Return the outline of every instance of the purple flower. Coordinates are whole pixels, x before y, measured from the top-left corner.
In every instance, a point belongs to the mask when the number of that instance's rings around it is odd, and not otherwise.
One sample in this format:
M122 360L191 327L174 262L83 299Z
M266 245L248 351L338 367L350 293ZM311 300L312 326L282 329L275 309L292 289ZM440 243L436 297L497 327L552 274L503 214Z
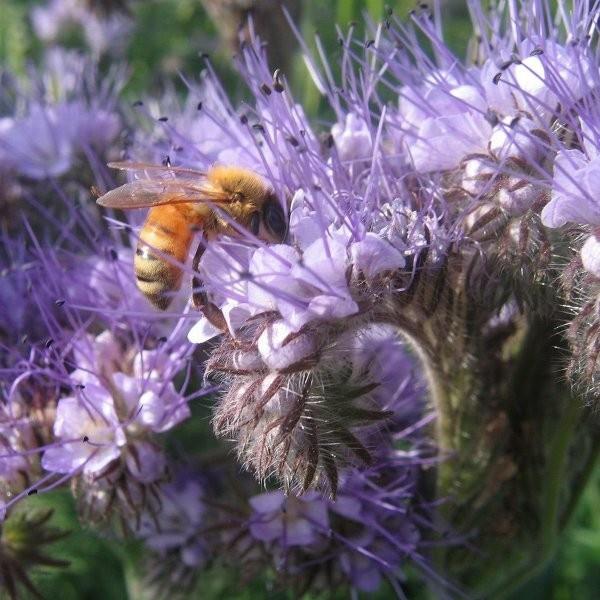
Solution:
M448 74L439 74L439 80L435 75L421 88L417 89L406 87L401 90L398 119L401 124L405 151L410 157L416 170L423 172L449 169L457 166L465 155L485 151L492 128L486 119L487 106L482 90L470 85L456 85Z
M366 122L359 116L353 113L347 113L344 123L337 123L331 128L331 133L340 157L344 161L352 161L370 158L372 151L372 142L370 129Z
M158 433L169 430L190 416L190 412L186 402L176 391L172 382L165 383L150 379L146 381L120 373L115 373L112 379L117 392L127 408L132 420L127 428L136 429L137 427L146 428Z
M83 0L51 0L47 5L34 7L31 12L31 19L35 33L41 40L47 43L56 42L70 30L76 30L83 33L86 42L94 53L115 52L122 48L131 26L128 20L123 15L115 13L108 15L100 16L89 9L89 5Z
M592 153L590 158L579 150L562 150L557 154L554 165L554 176L552 198L542 211L542 222L549 227L560 227L568 222L585 223L593 225L600 225L600 207L595 196L597 187L600 182L600 159L595 148L589 142L586 146Z
M26 226L31 247L3 238L0 296L0 390L0 510L11 509L23 496L71 483L84 522L110 521L118 515L173 577L190 580L212 561L229 555L214 548L235 548L241 566L262 560L302 590L347 585L354 591L375 592L385 578L399 591L405 565L429 568L424 557L431 508L422 502L421 467L436 464L422 365L414 360L399 331L420 347L431 377L449 378L477 361L478 323L482 340L507 335L530 293L548 274L536 264L560 251L573 258L572 229L549 233L543 228L575 223L584 245L570 265L587 270L586 284L600 276L598 225L598 66L588 38L595 18L565 18L553 27L541 2L525 2L520 9L535 8L530 22L515 13L516 3L508 2L505 17L470 4L479 35L476 62L463 66L440 39L441 24L416 12L410 26L381 27L362 52L350 37L341 41L342 69L318 68L305 48L305 60L332 117L321 131L312 126L280 74L272 74L258 39L243 46L237 63L253 99L234 107L208 62L199 85L191 85L183 104L172 92L130 111L116 103L119 75L100 77L94 63L64 52L50 52L29 90L20 80L5 94L8 110L0 122L0 170L38 213ZM91 181L104 191L115 184L104 162L121 155L118 137L125 124L133 133L126 152L131 159L206 170L215 164L244 166L261 175L280 203L289 226L286 240L268 245L244 230L224 237L199 232L194 242L205 248L196 274L187 262L181 268L223 316L226 327L194 308L187 282L168 312L158 312L136 289L132 264L141 215L133 214L121 225L88 198ZM217 389L213 424L217 435L235 443L240 462L262 482L278 481L283 489L254 495L238 512L212 496L213 486L187 472L172 469L163 438L191 416L189 402ZM42 39L54 42L69 23L81 27L96 55L110 48L114 23L90 13L80 0L54 0L32 12L34 27ZM431 41L432 53L415 46L422 35ZM231 206L213 209L227 220Z
M316 544L329 529L329 523L327 509L327 502L315 493L309 493L299 497L286 497L283 492L278 491L252 497L249 501L254 513L249 524L250 533L256 540L286 547L301 546L306 548Z
M403 579L402 568L407 561L423 562L420 552L421 534L414 518L413 495L415 482L413 469L389 458L367 471L346 471L336 499L325 499L314 493L297 496L286 496L281 492L271 492L252 497L249 502L252 512L246 525L252 540L263 545L281 576L290 579L301 589L308 584L318 589L324 581L322 576L327 575L325 580L366 592L376 592L384 578L398 583Z
M404 267L406 263L406 261L403 253L389 242L372 232L367 232L364 239L358 242L353 243L350 247L351 260L354 267L365 275L369 279L373 279L378 275L384 272L393 272Z
M43 179L49 177L57 177L66 173L72 167L73 153L73 147L69 133L60 119L60 115L55 108L38 105L31 105L28 115L21 119L11 119L10 123L5 119L1 132L0 145L6 161L19 171L22 175L35 179Z
M129 519L136 519L156 498L149 492L164 480L167 468L166 459L155 435L171 429L191 415L184 395L176 391L172 380L183 367L183 355L165 350L150 350L134 353L106 330L95 338L87 334L75 335L70 342L75 370L60 376L76 393L59 398L53 428L53 439L43 450L41 466L47 473L46 478L62 474L62 482L76 477L79 501L86 519L93 521L108 518L113 510Z
M121 119L115 108L115 96L121 86L122 74L112 71L103 81L95 63L77 54L54 50L48 54L45 69L39 73L31 72L31 78L38 83L39 91L32 93L24 82L16 82L16 92L27 100L16 105L13 114L2 119L0 127L0 161L23 176L35 180L64 176L74 166L76 159L83 157L91 163L91 168L98 170L98 165L92 158L96 155L107 157L122 128Z
M95 337L82 330L71 332L69 327L80 327L82 312L63 299L57 304L46 285L58 287L55 293L67 291L61 288L60 270L55 269L55 279L43 279L45 265L34 263L28 272L41 274L34 297L46 326L46 343L40 348L35 347L27 358L16 353L2 377L18 376L8 397L7 430L13 432L2 444L10 459L5 464L8 475L19 462L27 461L28 480L19 482L11 475L11 505L32 489L40 493L76 476L83 488L85 501L93 514L99 504L106 505L106 484L111 483L113 492L123 495L126 511L138 510L147 496L141 487L153 485L165 476L165 457L154 441L154 434L171 429L190 415L186 397L176 390L172 380L185 369L189 346L178 344L176 333L158 348L143 350L138 346L141 334L134 329L120 335L107 329ZM105 323L110 322L110 306L103 305L102 295L96 297L96 310L104 312ZM45 472L35 485L38 463ZM141 320L143 335L148 336L148 326ZM44 258L51 262L57 257L48 252ZM69 273L68 285L79 282ZM114 330L123 330L118 321L113 321Z
M84 401L74 397L64 397L58 402L54 431L58 445L45 451L42 460L42 465L47 471L62 473L78 472L81 467L84 474L89 475L101 472L110 463L120 457L121 449L126 443L126 438L117 416L112 398L108 392L99 386L87 383Z
M156 512L143 514L138 528L135 533L138 538L142 539L148 548L162 556L174 551L178 552L182 563L191 568L201 567L208 557L209 552L206 546L206 540L201 531L206 525L206 507L204 503L205 490L201 480L186 471L179 471L171 482L162 485L159 490L160 505Z

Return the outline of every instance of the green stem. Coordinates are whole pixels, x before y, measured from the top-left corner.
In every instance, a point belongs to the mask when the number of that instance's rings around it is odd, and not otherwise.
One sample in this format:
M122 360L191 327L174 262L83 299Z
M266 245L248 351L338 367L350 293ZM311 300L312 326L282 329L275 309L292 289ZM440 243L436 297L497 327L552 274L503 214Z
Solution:
M552 446L546 480L545 505L542 510L542 531L541 546L547 552L553 546L559 529L559 515L561 494L565 481L565 473L568 463L570 442L583 409L583 404L572 398L568 403L566 412L562 417L563 426L559 430L557 437Z
M547 482L543 496L544 504L542 508L541 535L538 554L527 558L514 568L505 570L499 578L496 571L489 578L484 575L476 586L481 597L499 599L508 597L528 581L538 575L546 566L553 555L558 537L564 523L560 517L560 502L565 480L565 474L568 464L569 452L577 424L583 411L582 404L571 398L567 405L565 413L561 415L562 426L556 435L551 448L545 480ZM572 504L577 501L572 499L568 506L572 511ZM591 474L592 466L588 466L587 474Z
M586 463L579 477L573 493L561 518L560 523L561 530L567 527L574 512L591 476L600 457L600 435L596 433L590 454Z

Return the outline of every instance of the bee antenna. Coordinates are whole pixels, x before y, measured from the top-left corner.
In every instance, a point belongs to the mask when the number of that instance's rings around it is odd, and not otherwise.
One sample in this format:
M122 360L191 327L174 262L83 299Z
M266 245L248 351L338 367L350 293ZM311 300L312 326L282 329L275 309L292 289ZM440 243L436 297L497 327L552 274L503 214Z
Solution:
M170 157L168 154L165 159L162 162L163 165L167 167L171 167L171 162Z

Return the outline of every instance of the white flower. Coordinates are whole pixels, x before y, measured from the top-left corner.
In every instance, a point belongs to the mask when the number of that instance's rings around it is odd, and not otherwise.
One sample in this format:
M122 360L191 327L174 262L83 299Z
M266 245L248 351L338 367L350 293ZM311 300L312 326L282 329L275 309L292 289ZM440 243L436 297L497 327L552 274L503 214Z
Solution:
M594 235L591 235L586 241L581 249L580 255L584 269L595 276L600 278L600 239Z

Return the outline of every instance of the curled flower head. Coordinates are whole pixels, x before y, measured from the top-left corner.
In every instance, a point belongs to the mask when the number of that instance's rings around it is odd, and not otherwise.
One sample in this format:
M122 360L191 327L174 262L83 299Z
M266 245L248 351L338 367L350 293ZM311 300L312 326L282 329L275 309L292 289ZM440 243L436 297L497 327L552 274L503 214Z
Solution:
M421 413L420 390L402 344L387 331L388 363L394 371L387 373L373 349L374 345L387 342L378 340L379 332L357 328L340 335L340 331L308 328L296 333L278 334L279 321L275 321L241 332L249 336L225 341L208 363L209 372L220 372L230 384L215 413L215 429L220 435L236 436L240 457L262 480L274 474L288 487L299 490L317 487L335 495L339 480L339 469L346 465L369 465L386 429L395 422Z

